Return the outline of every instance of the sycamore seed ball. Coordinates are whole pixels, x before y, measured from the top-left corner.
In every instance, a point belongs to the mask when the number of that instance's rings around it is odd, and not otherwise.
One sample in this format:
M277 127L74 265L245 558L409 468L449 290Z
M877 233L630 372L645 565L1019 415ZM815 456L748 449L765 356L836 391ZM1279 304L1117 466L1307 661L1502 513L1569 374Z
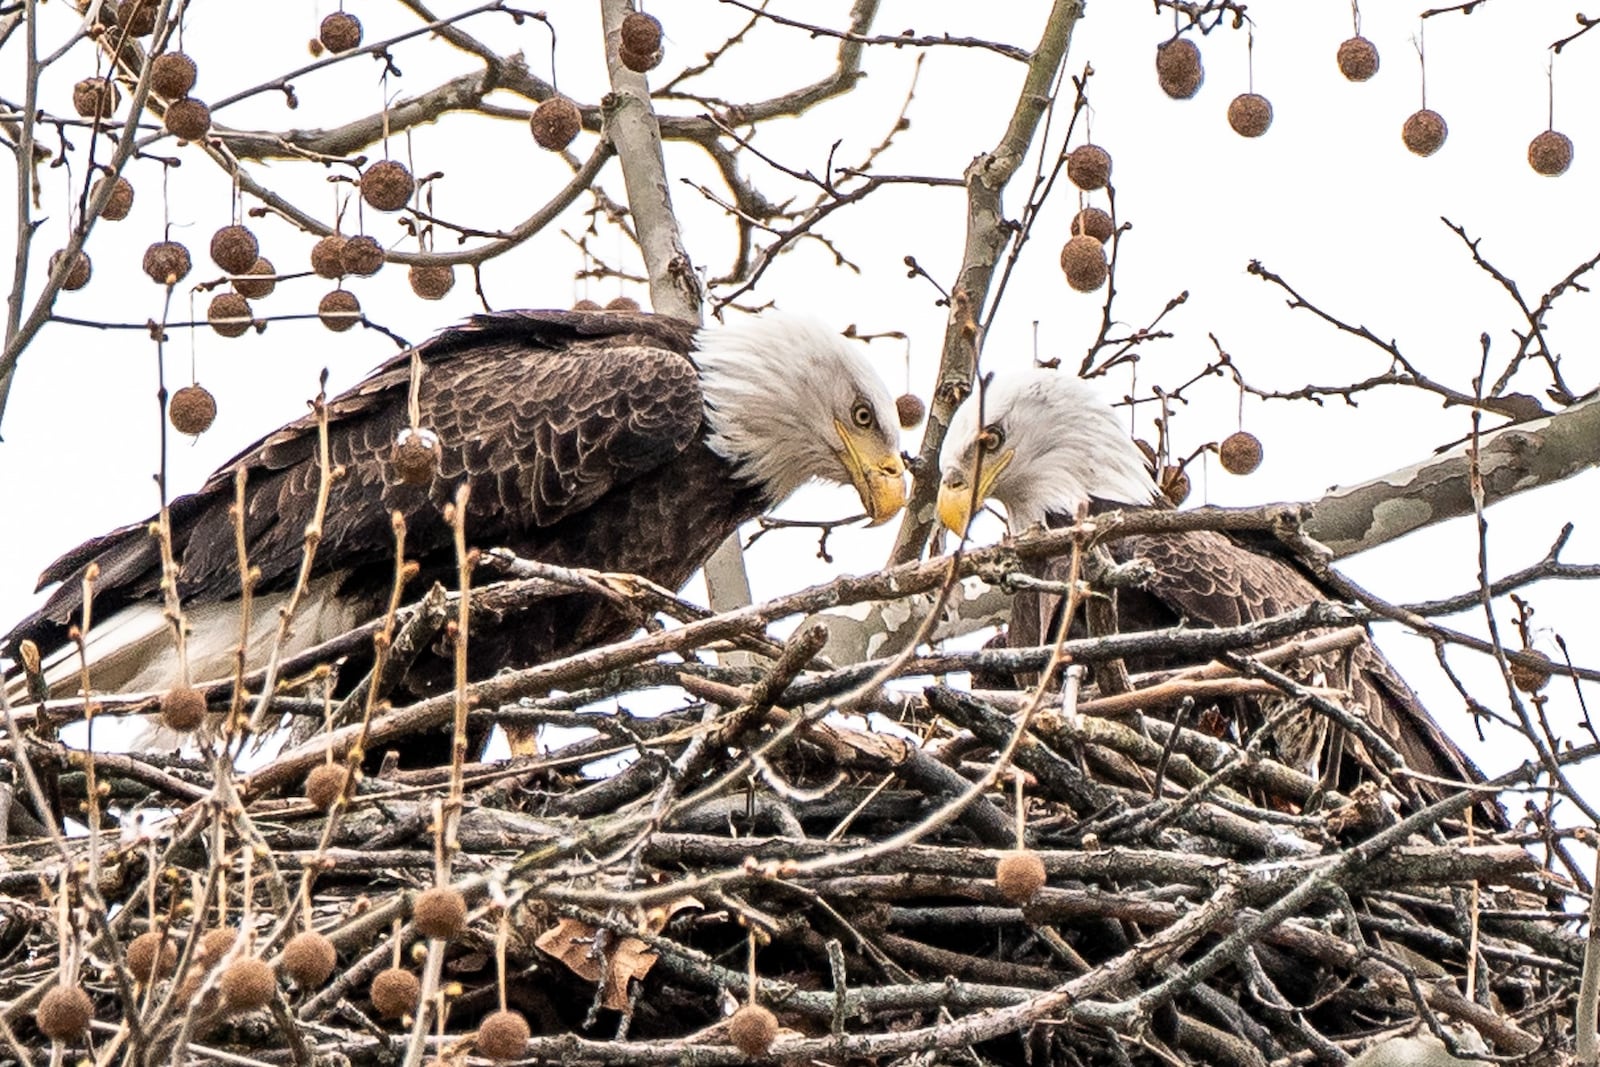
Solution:
M160 699L160 718L165 727L181 733L186 733L198 728L203 721L206 711L206 699L200 691L192 687L180 686L168 690ZM205 429L191 431L177 424L180 416L186 420L192 416L197 418L204 412L197 408L194 412L179 403L179 398L189 389L199 387L191 386L179 390L172 398L168 409L175 427L186 433L197 434ZM210 425L210 418L214 418L215 408L213 403L210 415L206 420L206 426ZM185 405L197 402L185 400Z
M206 104L193 98L186 97L170 103L164 117L167 129L174 135L186 141L198 141L204 138L211 128L210 110Z
M995 882L1002 896L1011 903L1020 905L1031 902L1047 881L1046 868L1038 854L1030 850L1009 852L999 860L996 867Z
M1103 148L1092 144L1085 144L1072 151L1067 158L1067 175L1074 185L1085 191L1091 191L1105 187L1108 183L1112 164L1111 157Z
M326 16L320 25L318 39L325 48L336 54L351 50L360 44L362 37L362 27L360 21L353 15L340 11Z
M420 981L411 971L396 967L383 970L374 977L369 989L369 994L374 1010L387 1019L398 1019L414 1010L420 991Z
M1111 216L1105 211L1096 207L1086 207L1073 218L1070 228L1071 235L1075 236L1087 234L1104 244L1115 234L1115 227Z
M658 49L652 52L636 52L624 46L619 48L618 57L621 63L627 68L637 73L646 73L659 65L663 58L663 52Z
M1510 662L1510 672L1512 680L1517 689L1526 694L1534 694L1543 690L1553 677L1553 659L1541 651L1528 649L1522 651L1522 655L1540 661L1540 666L1525 665L1516 661Z
M156 56L150 63L150 83L152 90L165 99L176 100L187 96L197 81L197 66L191 58L182 52L173 51Z
M179 432L195 437L206 431L213 423L217 410L215 398L208 390L196 383L176 390L169 401L169 421ZM163 697L162 722L175 730L193 729L199 724L197 719L192 726L184 727L177 724L189 721L193 711L195 697L174 695L182 693L194 693L199 699L203 716L204 699L194 689L179 688L171 690ZM167 706L169 698L173 701L175 709L169 717ZM184 702L180 709L178 701Z
M80 250L75 254L70 267L66 272L62 285L63 290L75 291L83 288L89 282L92 272L91 262L87 254ZM48 271L53 274L65 256L65 248L51 254L48 264Z
M1197 45L1189 38L1178 38L1158 46L1156 57L1158 81L1163 91L1172 99L1189 99L1196 95L1204 80L1204 71L1200 52Z
M276 979L272 968L262 959L251 957L244 957L235 960L225 968L218 982L226 1007L231 1011L239 1012L255 1010L266 1006L271 1000L276 989Z
M1105 284L1109 270L1103 246L1095 237L1086 234L1072 237L1063 247L1060 258L1061 267L1070 286L1078 292L1093 292Z
M1530 143L1528 150L1529 165L1539 174L1547 176L1558 176L1566 171L1573 159L1573 143L1567 136L1553 130L1547 130L1537 135Z
M264 257L259 257L244 274L250 276L264 276L253 280L243 276L233 279L233 286L240 296L251 299L260 299L270 295L276 288L276 270L272 262Z
M618 296L610 301L604 306L604 310L628 312L638 312L642 309L640 304L635 298L624 296Z
M1438 113L1428 109L1423 109L1413 114L1405 120L1402 131L1402 139L1407 148L1416 155L1425 157L1433 154L1445 142L1448 132L1445 120Z
M119 221L127 217L131 210L134 198L134 191L130 182L119 176L113 180L103 175L95 184L91 192L91 199L97 198L108 180L112 180L112 191L100 215L101 220Z
M148 246L143 258L143 270L156 284L171 285L183 280L192 268L188 250L180 243L169 241L161 241Z
M247 227L235 224L223 227L216 231L211 240L210 253L215 264L228 274L243 274L251 268L259 257L259 249L256 237Z
M360 304L355 295L344 289L336 289L323 296L319 303L318 312L319 318L326 328L335 332L342 332L348 330L358 322L361 316Z
M325 812L331 809L345 788L349 770L342 764L332 763L322 763L309 772L304 782L304 791L307 801L319 811Z
M1254 138L1263 135L1271 125L1273 114L1270 102L1263 95L1252 93L1238 95L1230 104L1228 110L1228 122L1237 134L1249 138Z
M1355 36L1341 43L1337 52L1337 61L1340 71L1349 81L1362 82L1369 80L1379 70L1379 56L1376 48L1370 40L1360 36Z
M531 1035L529 1025L521 1013L513 1010L500 1010L486 1016L480 1024L476 1039L477 1051L486 1058L502 1061L522 1058Z
M581 312L602 310L602 306L596 301L587 298L583 298L575 302L572 310Z
M75 84L73 91L73 105L78 114L85 119L109 119L120 102L120 92L114 82L106 78L95 77L81 80Z
M1237 475L1246 475L1255 471L1261 464L1263 457L1263 446L1257 437L1245 431L1239 431L1230 435L1222 441L1219 447L1219 456L1221 465L1227 472Z
M1162 469L1159 483L1161 491L1174 506L1181 505L1187 498L1191 490L1190 480L1185 470L1177 465L1168 465Z
M769 1050L778 1032L778 1023L773 1013L765 1007L755 1004L747 1004L740 1008L730 1017L728 1025L729 1038L732 1044L748 1057L764 1056Z
M330 279L337 279L344 274L342 253L348 238L338 234L334 234L321 238L313 247L310 259L313 272L319 276Z
M446 264L414 264L409 268L408 279L413 292L422 299L431 300L441 299L452 289L454 282L453 266Z
M437 474L442 456L442 446L438 435L429 430L406 428L400 432L391 451L391 463L401 484L416 486L428 486Z
M214 965L226 956L238 939L238 930L228 927L218 927L208 931L202 936L199 948L200 957L207 967Z
M148 983L167 977L175 968L177 957L177 946L174 938L156 930L149 930L135 937L128 945L126 951L126 965L139 982Z
M398 211L408 203L415 188L415 182L409 170L403 163L392 160L383 160L371 166L363 173L360 184L361 194L368 205L380 211Z
M131 37L146 37L154 31L157 14L157 0L124 0L116 14L117 22Z
M368 277L378 272L385 263L385 254L383 248L375 238L365 235L348 238L341 251L341 262L345 272L361 277Z
M416 898L413 910L413 925L425 936L431 939L448 940L457 936L465 929L467 910L465 899L459 891L451 887L435 887L425 891Z
M896 408L898 420L902 429L913 429L923 421L926 411L925 405L921 398L914 394L908 393L896 397Z
M318 987L325 983L335 968L337 961L336 952L332 943L327 937L314 931L306 931L295 936L285 946L280 962L282 971L302 990Z
M93 1016L93 1002L84 990L76 986L58 985L45 994L34 1013L35 1022L39 1030L47 1037L53 1040L68 1041L78 1038L87 1032L89 1023Z
M530 128L537 145L551 151L562 151L574 140L582 126L582 116L576 104L566 97L554 96L540 103L530 118Z
M662 25L654 16L640 12L631 12L623 19L620 30L621 46L629 50L638 53L650 53L660 48L662 39Z

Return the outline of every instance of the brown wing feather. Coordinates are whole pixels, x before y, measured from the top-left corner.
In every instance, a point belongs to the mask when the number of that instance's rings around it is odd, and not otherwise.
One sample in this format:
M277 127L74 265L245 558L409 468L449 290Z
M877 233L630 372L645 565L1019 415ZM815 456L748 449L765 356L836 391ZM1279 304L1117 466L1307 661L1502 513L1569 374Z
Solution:
M398 508L408 518L408 556L451 555L442 509L464 476L473 483L467 522L475 543L512 543L582 512L611 489L636 479L686 449L699 434L703 408L697 373L687 357L694 328L676 320L651 315L544 312L514 312L478 317L419 346L425 366L420 393L422 423L440 434L444 448L440 474L427 489L399 485L386 461L396 436L407 424L410 355L404 352L328 404L331 460L343 472L332 485L317 562L318 573L378 563L392 568L393 538L388 514ZM313 516L318 481L316 417L307 415L271 434L218 470L199 492L172 503L175 549L181 559L180 593L190 601L230 598L239 590L230 507L236 470L247 472L245 527L252 567L261 568L263 589L288 584L299 568L306 525ZM101 566L96 602L102 614L157 591L160 564L143 522L87 543L47 568L42 582L64 582L42 610L20 624L4 639L6 648L25 636L47 645L80 605L77 576L91 560Z
M1140 588L1120 591L1118 598L1119 629L1131 632L1183 624L1202 627L1231 627L1276 616L1327 597L1323 589L1286 559L1242 544L1219 532L1200 531L1153 536L1128 537L1111 546L1119 562L1139 558L1152 566L1153 578ZM1305 666L1326 676L1331 685L1349 684L1353 704L1363 710L1375 730L1396 748L1409 767L1426 774L1461 781L1482 781L1482 774L1441 729L1369 638L1349 652L1348 670L1341 655L1319 656ZM1019 595L1013 612L1012 637L1037 640L1050 631L1059 598ZM1326 731L1302 731L1307 747L1322 748L1314 739ZM1065 563L1054 561L1049 577L1064 578ZM1346 744L1346 749L1359 760L1370 760L1358 745ZM1132 665L1140 670L1164 664L1149 662ZM1321 722L1309 720L1303 726L1318 727Z

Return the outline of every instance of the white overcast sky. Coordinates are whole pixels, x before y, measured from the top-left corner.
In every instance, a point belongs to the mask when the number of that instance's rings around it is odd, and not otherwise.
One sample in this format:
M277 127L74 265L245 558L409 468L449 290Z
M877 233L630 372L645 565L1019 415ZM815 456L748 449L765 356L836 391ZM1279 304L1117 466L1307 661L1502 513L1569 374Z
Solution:
M1352 25L1344 2L1257 1L1253 86L1271 99L1277 116L1267 136L1248 142L1229 131L1224 109L1247 82L1245 33L1221 29L1202 41L1208 77L1196 99L1174 103L1156 87L1152 54L1172 25L1146 4L1098 0L1075 32L1067 69L1091 65L1092 136L1112 153L1120 217L1134 224L1122 247L1117 317L1138 326L1185 288L1191 301L1164 322L1178 337L1148 348L1139 381L1177 385L1206 363L1212 331L1257 384L1283 387L1360 378L1384 369L1382 354L1284 306L1281 295L1244 271L1256 257L1328 309L1395 339L1429 374L1469 390L1482 331L1509 352L1519 316L1438 219L1444 214L1482 238L1482 252L1536 297L1600 245L1592 195L1600 133L1592 110L1600 35L1577 42L1557 61L1555 124L1576 141L1576 162L1564 178L1540 178L1526 165L1526 143L1545 126L1547 45L1572 30L1571 5L1500 2L1428 22L1429 103L1449 120L1449 141L1432 159L1412 158L1399 142L1400 123L1419 103L1416 5L1373 4L1362 25L1383 56L1378 77L1358 86L1340 77L1332 56ZM152 512L158 448L154 345L140 333L51 325L26 354L0 430L0 478L9 512L0 529L0 623L28 611L38 570L84 538ZM909 253L946 283L959 262L965 212L960 190L905 188L836 214L824 231L862 272L839 269L814 243L780 259L754 296L866 331L908 332L913 389L926 393L945 321L926 283L907 279L900 259ZM314 322L282 322L239 340L176 331L166 353L169 385L186 383L191 359L222 409L216 426L197 441L173 440L171 486L181 492L262 433L301 413L324 366L337 392L395 350L377 331L331 334ZM1308 498L1406 464L1468 432L1467 414L1394 390L1366 397L1358 407L1246 403L1243 423L1266 442L1266 464L1249 479L1196 471L1194 500L1233 505ZM410 137L416 169L446 172L435 193L439 213L487 230L515 223L568 178L564 165L535 146L522 123L455 117ZM927 49L907 129L877 164L883 173L953 175L1000 136L1013 106L1022 66L976 49ZM1054 264L1077 194L1062 188L1026 252L985 351L989 369L1026 365L1037 320L1042 354L1076 363L1099 325L1101 296L1071 293ZM332 5L288 0L244 19L233 4L195 3L185 45L201 64L196 96L217 100L306 61L306 40ZM790 166L822 173L835 140L839 162L854 162L884 135L910 85L916 51L873 48L858 92L763 130L760 146ZM161 312L161 291L137 271L142 248L162 235L161 167L145 159L131 168L139 196L131 218L95 229L92 284L58 303L60 315L139 323ZM1477 536L1470 522L1450 523L1348 562L1348 572L1397 601L1462 591L1474 581ZM1579 523L1568 558L1600 559L1591 502L1599 485L1593 473L1492 509L1490 570L1498 574L1537 560L1566 519ZM731 100L759 99L820 77L833 63L835 43L765 24L695 88ZM567 306L578 296L646 295L637 286L572 281L582 257L554 228L485 269L485 289L495 308ZM365 58L298 81L299 109L268 93L220 112L217 122L249 130L330 125L377 108L385 91ZM749 555L758 597L881 563L893 529L836 535L834 568L815 560L805 533L768 535ZM982 36L1032 47L1045 4L888 1L877 29ZM210 233L229 219L228 183L199 151L164 140L153 151L183 160L167 186L173 233L196 253L194 280L214 277L203 260ZM467 278L436 305L412 299L399 266L351 284L374 319L415 341L477 309ZM596 3L552 4L561 89L587 103L604 92ZM716 45L747 16L713 0L651 3L667 29L667 54L657 84ZM1524 756L1508 746L1476 746L1426 643L1394 631L1382 640L1446 725L1492 769ZM1595 384L1595 297L1582 292L1564 300L1547 324L1576 390ZM694 260L714 274L726 269L733 229L689 184L673 187ZM1173 426L1180 453L1234 429L1238 394L1220 379L1198 390ZM1580 663L1597 659L1586 590L1536 590L1539 624L1565 635ZM416 93L471 63L424 38L398 47L390 95ZM335 197L319 166L277 162L252 174L327 219ZM547 75L549 40L541 26L493 16L469 26ZM64 170L45 170L37 265L66 238ZM312 239L271 217L251 222L279 270L303 269ZM302 278L255 305L258 315L311 312L328 283ZM372 40L415 24L397 4L348 0ZM82 48L50 74L44 97L60 108L73 80L94 73L94 54ZM788 0L772 10L842 28L849 4ZM672 176L718 186L698 149L669 147ZM832 517L852 505L848 494L816 492L794 502L787 514ZM1463 652L1455 660L1491 707L1505 704L1495 677ZM746 172L775 199L805 191L753 159ZM881 365L897 392L905 376L902 344L880 342ZM0 69L6 99L21 99L16 39ZM46 51L65 30L68 5L45 5ZM1576 737L1570 689L1552 703L1557 731ZM11 233L14 169L3 169L0 220ZM637 271L637 260L609 230L596 246ZM367 216L370 231L392 245L402 236L392 217ZM625 194L614 162L601 181L616 200ZM580 231L586 197L560 223ZM1031 163L1007 201L1019 210ZM595 135L583 133L573 149L585 156Z

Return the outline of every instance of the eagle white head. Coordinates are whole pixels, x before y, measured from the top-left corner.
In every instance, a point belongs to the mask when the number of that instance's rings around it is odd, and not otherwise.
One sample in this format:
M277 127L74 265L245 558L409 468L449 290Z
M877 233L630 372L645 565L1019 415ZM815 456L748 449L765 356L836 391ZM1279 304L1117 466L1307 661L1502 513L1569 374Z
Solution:
M860 346L819 321L799 314L772 311L701 331L693 358L701 373L701 388L706 402L710 448L733 464L738 477L762 487L771 502L781 501L805 483L814 479L854 486L873 525L887 521L903 507L906 496L896 408L886 386L865 358Z
M938 513L943 524L959 534L966 531L973 505L993 498L1005 506L1013 531L1042 523L1048 514L1071 515L1090 500L1139 505L1151 504L1157 493L1144 456L1123 427L1114 411L1090 386L1070 374L1053 369L1035 368L995 376L982 394L982 422L976 390L954 414L943 448Z

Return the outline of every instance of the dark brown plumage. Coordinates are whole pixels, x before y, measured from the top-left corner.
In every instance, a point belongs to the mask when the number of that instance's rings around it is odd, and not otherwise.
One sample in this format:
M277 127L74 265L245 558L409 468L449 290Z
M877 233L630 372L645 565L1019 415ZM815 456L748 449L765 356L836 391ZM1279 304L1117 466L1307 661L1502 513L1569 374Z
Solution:
M788 491L751 467L751 452L772 459L796 485L810 477L854 484L878 522L904 502L893 401L850 344L811 321L775 314L705 334L674 318L640 313L549 311L484 314L421 345L420 422L443 443L437 476L421 485L405 484L390 461L396 439L409 425L410 353L396 355L356 387L327 402L331 463L343 472L332 483L312 580L312 595L338 606L335 632L380 612L394 576L393 511L406 516L406 555L421 566L412 594L436 580L454 589L457 563L445 511L463 480L471 484L465 527L472 547L503 547L546 564L634 573L673 589L681 587L725 537ZM241 590L230 509L237 470L248 476L243 528L259 597L293 588L318 491L317 422L308 414L263 439L217 471L197 493L175 499L170 507L181 598L197 631L190 650L192 681L231 674L198 665L207 606L232 602ZM62 647L81 610L81 574L97 563L95 629L112 631L118 611L138 606L149 620L159 611L161 574L157 541L140 522L87 542L49 566L40 584L61 583L41 609L14 627L0 647L13 653L24 638L48 652ZM596 595L574 593L551 596L516 618L473 630L470 657L474 676L537 663L627 635L638 623ZM738 368L751 368L774 388L794 390L789 424L762 414L742 442L715 444L708 397L732 380L717 416L732 425L739 420ZM99 691L149 687L151 670L173 672L171 635L155 624L147 640L152 654L100 659L91 678ZM215 626L217 650L230 651L237 642L237 622ZM439 656L431 673L447 680L448 659ZM298 637L315 637L297 615ZM273 618L272 608L258 604L257 617Z
M940 501L940 518L952 529L966 528L975 455L981 448L984 462L977 475L977 497L1005 503L1014 531L1034 525L1066 526L1081 505L1096 509L1155 507L1158 497L1147 462L1109 408L1069 374L1040 369L1006 378L996 377L986 392L984 426L980 428L969 403L956 413L947 438ZM1235 627L1281 615L1333 596L1283 549L1252 545L1219 532L1194 532L1126 537L1107 546L1115 562L1142 561L1150 570L1148 581L1115 591L1113 625L1123 633L1177 627ZM1368 637L1349 650L1302 658L1284 671L1305 684L1345 691L1345 707L1362 715L1413 771L1453 781L1478 782L1483 776L1441 729ZM1385 773L1359 740L1310 709L1285 721L1275 732L1272 748L1281 759L1343 791ZM1007 642L1016 647L1042 643L1053 631L1060 598L1025 592L1015 598ZM1241 736L1247 736L1284 703L1282 699L1233 698L1220 707ZM1155 656L1126 664L1134 672L1177 666ZM1045 568L1044 577L1066 580L1067 562L1056 559ZM1415 795L1437 799L1450 789L1421 785ZM1490 801L1479 808L1498 826L1504 819Z

